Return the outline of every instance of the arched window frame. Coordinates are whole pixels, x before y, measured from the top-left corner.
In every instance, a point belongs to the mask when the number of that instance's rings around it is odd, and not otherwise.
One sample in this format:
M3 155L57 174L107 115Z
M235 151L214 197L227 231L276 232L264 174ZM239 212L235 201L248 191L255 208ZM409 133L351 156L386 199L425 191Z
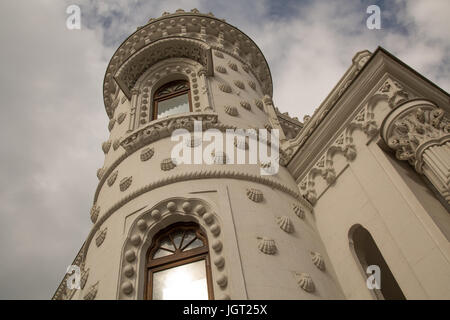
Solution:
M152 120L158 119L158 103L183 95L187 93L188 99L189 108L189 112L193 111L192 105L191 90L189 81L184 79L178 79L167 82L159 87L153 94L152 99ZM169 88L176 85L178 82L180 86L184 82L186 88L158 96L160 92Z
M152 300L153 290L153 274L156 272L165 270L198 261L205 260L208 295L209 301L214 299L211 267L209 253L209 248L207 236L197 223L189 222L182 222L173 224L155 234L152 243L147 252L146 257L145 287L144 298L148 300ZM183 252L177 252L174 254L154 259L152 258L155 253L160 247L162 240L180 230L190 230L195 231L197 238L202 240L203 246Z

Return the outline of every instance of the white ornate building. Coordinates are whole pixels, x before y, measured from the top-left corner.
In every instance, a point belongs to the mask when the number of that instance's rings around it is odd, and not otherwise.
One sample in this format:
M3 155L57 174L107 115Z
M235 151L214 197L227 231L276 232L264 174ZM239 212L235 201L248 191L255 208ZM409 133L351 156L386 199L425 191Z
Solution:
M110 137L102 146L106 161L97 173L99 180L90 216L94 226L73 263L81 268L81 289L68 289L66 274L53 299L168 299L172 298L259 299L450 299L450 127L449 123L450 101L448 94L381 48L372 53L363 51L356 54L349 69L311 117L305 117L303 122L279 112L272 102L272 79L266 60L257 45L241 31L211 14L202 14L195 10L166 13L136 30L115 52L106 71L103 95L109 122ZM263 128L280 130L280 171L274 175L260 175L260 166L265 163L243 165L229 164L222 158L212 164L179 164L171 159L171 133L180 127L192 131L194 120L202 121L203 129ZM381 289L368 289L366 268L372 265L380 266ZM193 136L188 145L196 149L201 142ZM248 151L247 144L237 143L235 147Z

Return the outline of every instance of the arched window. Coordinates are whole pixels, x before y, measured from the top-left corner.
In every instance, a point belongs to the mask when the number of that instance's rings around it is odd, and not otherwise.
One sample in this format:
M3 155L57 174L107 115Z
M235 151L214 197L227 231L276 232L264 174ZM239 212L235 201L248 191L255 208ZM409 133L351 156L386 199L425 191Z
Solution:
M185 80L176 80L168 83L164 85L155 92L154 97L153 119L156 119L176 114L182 113L186 113L192 111L189 82Z
M363 270L364 275L366 273L368 266L375 265L380 268L380 289L372 289L374 294L378 299L395 300L404 300L406 299L394 276L374 240L368 230L360 225L355 225L350 231L350 244L353 249L357 259ZM367 278L370 274L366 274Z
M161 231L154 237L153 242L148 252L147 261L147 278L146 295L147 299L160 300L185 300L202 300L213 299L213 295L211 281L211 273L207 239L199 226L193 223L178 223L167 228Z

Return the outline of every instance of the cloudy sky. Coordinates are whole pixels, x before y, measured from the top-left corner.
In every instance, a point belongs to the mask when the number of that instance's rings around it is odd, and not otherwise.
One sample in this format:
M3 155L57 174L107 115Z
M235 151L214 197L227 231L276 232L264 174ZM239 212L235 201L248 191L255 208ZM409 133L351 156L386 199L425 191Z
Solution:
M445 90L450 92L450 0L411 0L373 1L357 0L327 1L253 1L231 0L222 1L200 0L163 1L113 0L103 1L81 0L0 0L0 71L1 127L0 234L0 299L50 299L91 228L89 212L97 183L96 170L104 164L100 145L108 138L107 119L102 100L102 81L107 64L114 51L126 37L152 17L158 17L165 11L173 12L180 7L186 10L197 8L202 12L210 12L243 30L259 45L270 65L274 84L274 103L282 111L302 119L305 114L312 114L349 66L355 53L364 49L374 51L379 44ZM66 7L71 4L80 5L82 14L81 30L67 30L66 25ZM370 30L366 28L367 6L375 3L381 7L382 30Z

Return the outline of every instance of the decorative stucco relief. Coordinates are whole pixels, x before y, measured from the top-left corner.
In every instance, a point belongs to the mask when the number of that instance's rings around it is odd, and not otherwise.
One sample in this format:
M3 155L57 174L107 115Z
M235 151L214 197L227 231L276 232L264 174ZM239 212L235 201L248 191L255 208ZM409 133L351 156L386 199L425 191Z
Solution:
M86 300L94 300L96 296L98 291L99 281L96 282L96 283L92 285L84 296L83 299Z
M238 109L236 107L232 106L224 106L224 111L229 115L235 117L239 115Z
M295 272L294 275L300 288L309 293L313 293L315 290L315 286L313 281L310 275L306 273L301 273Z
M210 254L211 259L215 267L212 271L213 276L213 280L217 285L217 289L214 293L217 298L224 299L229 299L228 286L228 273L226 267L226 260L223 254L223 245L220 236L220 223L210 205L204 201L199 199L173 198L162 201L158 204L138 217L131 228L122 252L122 264L119 277L119 281L118 299L136 299L140 297L136 289L138 285L137 279L141 279L140 275L146 270L146 252L151 242L151 237L155 234L167 224L166 220L175 221L186 221L186 218L197 223L211 234L207 237L211 247Z
M316 252L310 252L311 258L314 265L319 269L323 271L325 270L325 262L322 255L320 253Z
M277 252L277 248L274 240L266 237L257 237L258 243L258 249L263 253L269 255L273 255Z
M131 186L132 182L132 176L128 177L124 177L120 182L119 185L120 191L124 192L126 190Z
M165 158L167 159L163 159L160 165L162 171L168 171L174 169L176 166L176 164L172 158Z
M108 186L112 186L116 180L118 175L118 170L117 170L113 172L110 176L107 181Z
M388 101L389 98L386 92L386 87L391 88L391 82L393 86L394 81L388 78L382 86L368 101L341 132L335 140L320 157L313 167L308 170L299 184L300 191L304 198L314 205L316 203L318 195L315 186L317 177L320 176L326 181L328 185L332 185L336 180L338 174L334 166L333 158L336 153L342 153L348 162L352 161L356 158L357 150L352 138L354 130L360 130L365 133L369 141L373 139L379 132L380 123L375 118L374 108L380 100ZM403 97L411 95L405 93L398 94ZM402 87L397 81L395 84L396 88ZM403 100L395 99L396 103Z
M247 197L254 202L262 202L264 197L263 198L263 194L259 189L251 188L247 188L246 193Z
M111 131L113 130L111 129L113 129L116 122L116 119L112 118L113 119L110 119L108 126L108 130Z
M117 121L119 125L123 123L122 122L125 120L126 116L126 113L123 113L123 112L119 114L117 118ZM125 99L127 98L125 97L124 97Z
M276 217L276 221L279 227L284 231L288 233L292 233L294 230L293 224L292 223L289 217L286 216Z
M153 157L154 153L154 148L152 147L148 147L143 149L142 150L140 154L140 160L144 162L147 161Z
M120 139L115 139L113 143L113 150L115 151L119 148L120 144Z
M91 209L90 214L91 221L94 223L97 221L99 215L100 209L100 207L95 204L94 204Z
M103 142L102 147L103 152L106 154L109 152L111 146L111 142L109 141L105 141L107 142Z
M106 237L107 232L107 228L104 228L104 229L100 231L96 237L95 242L97 247L99 247L104 241Z
M251 104L247 101L241 101L240 103L241 107L242 107L247 110L250 111L251 111Z

